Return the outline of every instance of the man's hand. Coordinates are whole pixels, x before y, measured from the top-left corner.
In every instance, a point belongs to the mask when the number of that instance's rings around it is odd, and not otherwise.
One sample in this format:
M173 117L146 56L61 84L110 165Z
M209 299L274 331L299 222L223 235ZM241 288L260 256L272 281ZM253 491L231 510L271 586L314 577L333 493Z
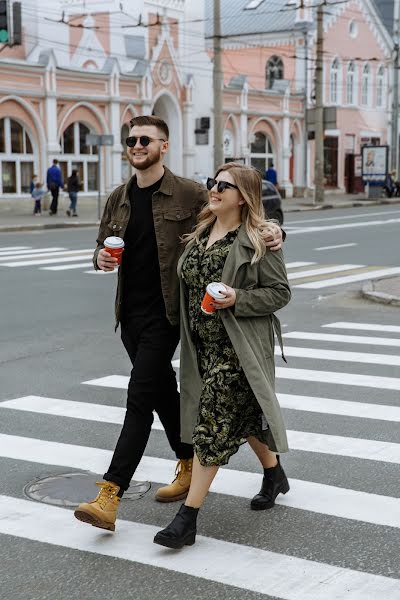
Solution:
M116 267L118 263L118 259L110 255L105 249L101 249L97 256L97 264L99 268L103 271L113 271L115 267Z
M216 309L223 309L228 308L234 305L236 301L236 293L234 289L230 287L225 284L223 284L226 289L225 293L224 291L225 297L220 299L214 299L214 303L213 304Z
M262 236L267 247L272 251L276 251L281 249L283 240L282 231L279 225L272 222L268 222L267 226L262 230Z

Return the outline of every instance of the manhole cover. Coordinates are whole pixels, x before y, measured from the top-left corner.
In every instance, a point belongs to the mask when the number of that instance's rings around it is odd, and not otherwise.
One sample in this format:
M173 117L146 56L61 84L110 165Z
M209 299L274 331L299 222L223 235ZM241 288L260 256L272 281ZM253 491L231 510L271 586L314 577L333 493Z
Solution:
M74 507L83 502L92 500L97 495L99 488L95 485L96 481L100 481L102 478L91 473L69 473L65 474L57 475L37 479L27 484L24 489L24 494L33 500L49 504L66 507ZM146 494L151 487L151 482L132 481L129 488L124 494L122 500L137 500Z

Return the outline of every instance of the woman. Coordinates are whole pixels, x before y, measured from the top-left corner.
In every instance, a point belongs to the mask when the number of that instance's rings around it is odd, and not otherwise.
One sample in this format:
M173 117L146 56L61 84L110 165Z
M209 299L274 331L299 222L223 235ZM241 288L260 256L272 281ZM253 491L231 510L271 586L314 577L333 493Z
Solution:
M76 211L77 203L77 198L80 187L80 184L78 174L78 170L74 169L71 174L67 181L67 189L69 196L70 200L70 204L69 209L65 212L69 216L73 216L77 217L78 215Z
M226 464L246 439L264 467L264 476L260 493L251 501L251 509L258 510L272 508L277 495L289 491L289 485L276 453L288 451L286 433L274 388L274 328L282 348L279 322L273 313L287 304L291 296L281 250L273 253L266 249L261 233L265 220L261 198L261 177L255 169L234 163L228 163L218 169L215 179L208 179L209 203L200 214L198 224L193 233L184 237L187 245L178 265L181 288L181 441L194 444L193 476L187 499L170 525L155 536L154 542L172 548L180 548L195 543L197 513L220 466ZM215 314L202 314L200 306L207 284L214 281L225 284L224 298L214 302Z

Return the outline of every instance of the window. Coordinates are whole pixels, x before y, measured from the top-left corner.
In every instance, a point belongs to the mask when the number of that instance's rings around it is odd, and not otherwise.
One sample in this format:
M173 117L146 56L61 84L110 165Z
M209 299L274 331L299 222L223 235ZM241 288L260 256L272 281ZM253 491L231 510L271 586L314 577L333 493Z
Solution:
M338 82L339 76L339 61L336 57L331 66L330 81L330 99L331 103L336 104L338 103L338 86L339 80Z
M86 135L92 132L86 124L79 122L74 122L65 129L61 137L60 144L63 157L60 157L60 167L63 173L64 181L69 177L73 169L77 169L79 175L82 191L86 192L98 190L97 164L98 166L98 146L86 145Z
M358 34L358 30L356 21L354 19L349 22L349 35L354 39L356 38Z
M376 101L377 107L383 107L384 89L384 67L380 66L377 73L377 97Z
M284 67L283 62L281 58L277 56L272 56L268 61L266 67L266 88L270 90L273 86L275 80L280 80L284 78Z
M32 142L28 133L23 125L18 121L7 117L0 120L0 193L7 194L14 194L29 193L31 180L34 170L35 163L34 159Z
M370 67L368 63L364 65L362 75L362 96L361 103L365 106L369 106L370 102Z
M350 105L355 104L354 92L355 86L355 66L353 60L348 64L347 71L346 94L346 103Z
M251 166L259 170L263 177L268 167L274 163L274 152L269 138L263 132L256 132L253 140L250 146L250 154Z
M264 3L264 0L251 0L244 8L244 10L250 10L258 8L263 1Z

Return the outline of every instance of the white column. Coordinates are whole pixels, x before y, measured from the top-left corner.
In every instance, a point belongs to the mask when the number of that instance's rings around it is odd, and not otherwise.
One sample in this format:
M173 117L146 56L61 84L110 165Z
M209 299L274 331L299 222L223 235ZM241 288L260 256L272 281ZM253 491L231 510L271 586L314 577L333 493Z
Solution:
M244 158L247 165L250 161L250 150L248 136L248 88L247 83L245 83L241 95L240 103L241 107L240 120L240 156Z
M110 188L113 189L122 183L121 172L121 158L123 149L120 140L121 135L120 112L120 105L118 101L112 100L110 104L110 124L111 133L114 137L114 144L110 150L111 174Z
M282 166L282 172L280 180L280 184L282 188L286 190L286 197L293 197L293 184L289 181L290 171L290 158L291 154L290 149L290 119L286 114L282 121L282 138L283 142L281 166Z
M57 155L61 152L59 141L57 137L58 126L57 119L57 108L56 85L56 79L54 67L50 67L45 74L45 82L46 100L45 98L46 116L47 144L48 162L51 162L51 156Z

